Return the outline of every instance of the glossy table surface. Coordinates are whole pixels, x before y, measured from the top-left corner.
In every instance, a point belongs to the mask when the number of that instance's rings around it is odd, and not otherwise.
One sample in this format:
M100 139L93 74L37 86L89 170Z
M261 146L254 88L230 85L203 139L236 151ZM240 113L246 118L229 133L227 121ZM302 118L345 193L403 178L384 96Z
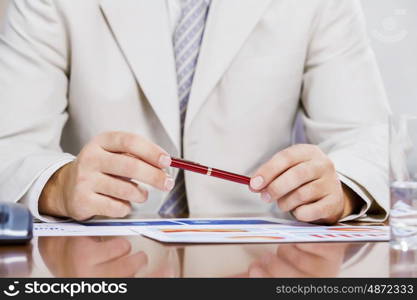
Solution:
M417 277L417 251L399 251L391 249L389 243L333 243L263 244L205 245L166 245L141 236L131 236L127 237L44 237L34 238L31 243L24 246L0 246L0 277L278 277Z

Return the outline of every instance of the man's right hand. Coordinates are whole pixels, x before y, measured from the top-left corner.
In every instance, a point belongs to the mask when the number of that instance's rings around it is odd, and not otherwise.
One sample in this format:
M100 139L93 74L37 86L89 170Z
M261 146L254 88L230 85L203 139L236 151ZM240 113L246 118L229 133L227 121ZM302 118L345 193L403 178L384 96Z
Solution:
M169 154L158 146L140 136L134 134L121 132L107 132L96 137L82 149L76 160L59 169L49 180L42 192L39 202L39 210L41 214L63 217L68 217L81 221L97 215L115 218L126 217L131 211L131 202L141 203L146 201L148 194L147 190L130 181L129 179L148 184L160 190L169 191L174 187L174 180L163 169L170 166L171 160Z

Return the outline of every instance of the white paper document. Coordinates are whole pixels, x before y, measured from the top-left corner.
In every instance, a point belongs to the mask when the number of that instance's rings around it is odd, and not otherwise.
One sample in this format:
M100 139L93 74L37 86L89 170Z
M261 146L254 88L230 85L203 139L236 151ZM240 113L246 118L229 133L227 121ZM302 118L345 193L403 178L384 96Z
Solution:
M111 236L142 235L165 243L279 243L302 242L324 242L389 241L389 227L385 226L321 226L280 219L266 218L231 218L227 219L168 219L146 220L109 220L93 221L85 223L34 223L34 236Z

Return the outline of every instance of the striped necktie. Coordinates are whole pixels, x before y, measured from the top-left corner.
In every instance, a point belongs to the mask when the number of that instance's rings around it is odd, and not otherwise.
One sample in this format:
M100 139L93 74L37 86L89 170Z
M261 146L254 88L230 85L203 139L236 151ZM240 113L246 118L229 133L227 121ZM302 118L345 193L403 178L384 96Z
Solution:
M182 0L182 12L180 20L175 30L173 41L177 74L178 92L180 103L181 141L183 140L184 126L187 107L198 59L210 2L210 0ZM167 199L159 210L159 214L163 217L184 217L188 215L188 206L186 196L184 173L181 169L177 176L174 189L168 195Z

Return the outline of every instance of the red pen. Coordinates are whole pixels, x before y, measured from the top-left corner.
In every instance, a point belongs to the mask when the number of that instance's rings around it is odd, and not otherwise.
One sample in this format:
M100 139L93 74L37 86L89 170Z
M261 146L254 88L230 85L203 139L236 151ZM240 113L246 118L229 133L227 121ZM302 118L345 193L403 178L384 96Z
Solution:
M171 167L207 175L242 184L249 185L250 183L250 178L245 176L240 175L225 171L218 169L205 166L193 162L180 159L176 158L172 158Z

